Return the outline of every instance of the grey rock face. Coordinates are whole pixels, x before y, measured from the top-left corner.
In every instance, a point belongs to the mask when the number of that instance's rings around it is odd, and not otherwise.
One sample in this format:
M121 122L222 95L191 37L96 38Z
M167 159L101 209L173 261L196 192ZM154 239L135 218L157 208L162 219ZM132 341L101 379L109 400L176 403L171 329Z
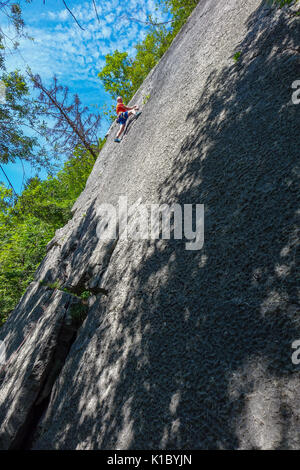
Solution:
M299 161L299 105L291 104L292 83L299 78L299 20L284 10L272 10L257 0L207 0L200 3L167 52L134 97L133 102L141 105L145 96L151 96L121 145L114 144L114 127L81 195L74 206L72 220L57 232L31 286L0 333L7 345L9 362L0 375L0 448L69 449L190 449L227 448L260 449L299 448L299 365L292 363L292 343L300 338L296 267ZM117 206L120 196L127 196L129 206L140 198L144 204L205 204L205 243L200 251L185 250L186 240L118 240L104 243L97 237L98 209L103 202ZM70 310L72 303L81 305L76 296L85 290L93 292L86 311L76 324ZM70 292L51 291L47 286L56 281ZM236 64L231 57L240 50L241 56Z

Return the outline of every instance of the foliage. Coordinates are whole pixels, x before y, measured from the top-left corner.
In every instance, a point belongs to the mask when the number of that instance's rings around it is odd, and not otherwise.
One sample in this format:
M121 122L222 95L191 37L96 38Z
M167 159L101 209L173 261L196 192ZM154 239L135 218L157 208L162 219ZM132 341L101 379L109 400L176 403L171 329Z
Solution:
M130 98L132 90L132 85L130 77L130 70L132 65L132 61L128 58L128 54L126 52L122 53L117 50L111 55L109 54L105 56L106 61L106 65L99 74L100 78L103 82L105 90L109 92L111 96L115 99L120 95L123 97L124 101L128 101Z
M91 292L89 291L83 291L80 296L80 298L84 301L88 300L91 295Z
M118 96L122 96L124 103L128 102L143 82L146 77L162 56L169 46L172 40L172 34L168 32L164 25L157 28L153 27L151 31L146 37L142 43L135 46L137 52L135 58L131 60L126 52L122 53L117 50L112 54L106 55L106 64L98 75L104 85L104 89L110 93L111 97L115 100ZM112 112L108 117L114 120L115 116Z
M132 92L131 98L143 82L148 74L164 54L172 42L173 36L172 32L168 31L164 25L157 27L152 27L150 31L142 43L135 46L137 52L131 70Z
M281 8L285 6L289 6L298 2L298 0L267 0L268 3L272 5L274 4L275 5Z
M19 213L14 214L11 208L5 215L3 211L0 215L0 324L4 321L19 299L25 290L29 282L33 280L35 271L45 252L45 247L48 241L54 235L54 230L51 224L46 224L37 218L30 215L20 217Z
M89 152L78 147L74 153L73 157L67 161L55 177L50 176L42 182L39 178L32 178L27 184L23 192L17 199L13 200L11 190L0 184L0 324L4 321L15 306L28 285L34 278L34 274L39 264L45 255L47 244L54 235L56 229L64 225L71 216L71 207L85 186L86 181L93 167L95 159ZM99 147L104 146L104 140L99 141Z
M29 88L23 76L17 71L9 73L3 72L1 79L6 88L6 102L0 105L0 162L4 163L15 162L17 158L29 161L39 167L49 167L49 159L45 151L38 142L36 137L25 135L24 130L26 128L33 129L37 122L37 116L41 108L29 98Z
M148 95L143 96L143 103L144 105L148 102L150 98L150 94L146 94Z
M57 279L56 281L55 281L51 283L47 283L44 281L40 281L40 285L47 287L47 288L52 290L59 289L61 288L60 283Z
M236 62L238 62L240 58L242 53L240 52L242 51L240 51L236 52L233 56L233 60Z
M194 9L201 0L159 0L159 3L164 6L167 11L169 11L172 16L172 36L175 37Z

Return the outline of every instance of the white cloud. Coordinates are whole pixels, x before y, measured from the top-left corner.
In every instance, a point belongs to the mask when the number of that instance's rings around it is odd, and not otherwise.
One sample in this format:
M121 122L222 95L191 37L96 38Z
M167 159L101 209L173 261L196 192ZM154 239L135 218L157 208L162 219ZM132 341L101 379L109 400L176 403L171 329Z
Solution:
M62 21L68 20L67 19L69 15L69 12L65 9L61 11L58 14L58 19Z
M24 61L30 66L34 73L39 73L46 82L50 81L53 74L59 75L63 84L84 82L83 87L102 86L97 75L105 63L105 56L115 50L126 51L132 56L135 52L134 45L142 39L149 29L145 26L136 22L123 19L127 10L136 18L145 20L148 14L153 14L155 7L155 0L145 0L144 3L136 0L106 0L101 2L96 0L100 21L98 21L91 2L82 2L72 7L72 11L84 29L84 32L75 24L74 20L66 9L48 11L47 15L41 15L38 23L27 21L29 35L35 38L34 43L23 38L20 42L20 55L16 52L8 61L8 68L12 69L18 67L23 71L25 67Z
M111 23L115 21L116 17L115 19L115 14L111 13L109 14L105 17L105 19L107 23Z
M101 28L102 37L105 38L109 38L111 36L112 32L111 28L107 26L103 26L105 27Z

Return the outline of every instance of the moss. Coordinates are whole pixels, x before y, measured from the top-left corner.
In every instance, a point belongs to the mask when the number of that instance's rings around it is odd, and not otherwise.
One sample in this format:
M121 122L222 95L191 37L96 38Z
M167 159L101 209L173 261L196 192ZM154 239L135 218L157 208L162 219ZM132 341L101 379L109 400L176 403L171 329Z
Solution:
M40 280L40 285L45 286L50 289L61 289L61 286L59 281L57 280L51 283L47 283L47 282L42 280L41 282Z
M240 52L242 51L240 51L236 52L233 56L233 60L236 62L238 62L240 58L242 53Z
M80 298L83 300L86 300L93 294L89 291L85 291L80 294Z
M75 293L75 292L66 287L62 287L59 280L57 280L51 283L50 283L43 280L39 281L40 285L45 286L50 289L54 289L53 290L57 289L68 294L73 296L84 301L89 299L88 298L93 294L91 291L87 290L83 291L79 293Z
M144 105L148 102L150 98L150 94L143 96L143 103Z

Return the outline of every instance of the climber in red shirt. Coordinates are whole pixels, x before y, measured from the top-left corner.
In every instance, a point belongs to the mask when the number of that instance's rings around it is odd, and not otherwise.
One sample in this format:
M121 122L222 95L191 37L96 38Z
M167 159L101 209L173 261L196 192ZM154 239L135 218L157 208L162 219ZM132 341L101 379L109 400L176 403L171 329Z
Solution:
M119 143L121 142L120 137L123 132L125 128L126 122L129 116L133 115L137 117L137 116L141 114L141 112L136 113L139 108L137 105L130 107L125 106L121 97L118 97L117 100L116 112L118 116L117 121L120 125L120 128L118 133L114 141Z

